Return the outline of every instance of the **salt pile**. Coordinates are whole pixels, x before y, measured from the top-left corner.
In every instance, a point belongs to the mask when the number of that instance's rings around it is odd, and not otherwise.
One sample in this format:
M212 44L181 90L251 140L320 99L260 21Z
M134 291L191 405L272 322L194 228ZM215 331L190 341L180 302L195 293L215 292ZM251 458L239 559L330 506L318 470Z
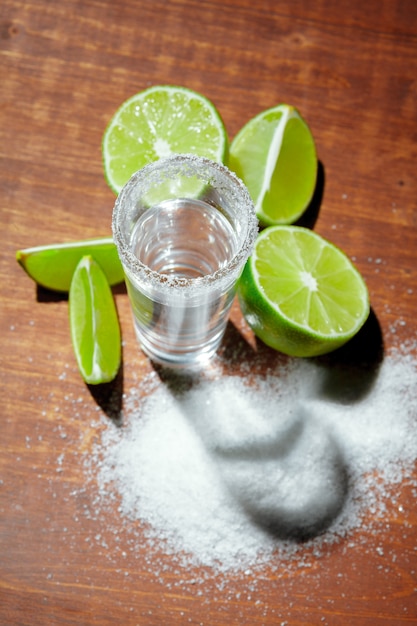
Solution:
M365 520L381 518L394 487L413 469L417 456L417 363L410 354L397 352L385 357L370 386L360 395L353 393L354 385L343 394L333 392L339 373L309 360L290 360L277 366L265 376L253 375L247 380L241 376L222 375L216 371L179 389L175 384L163 383L155 373L127 398L124 428L108 422L89 462L89 473L93 474L98 486L97 504L103 508L109 500L118 500L121 519L132 521L146 534L150 546L158 543L167 552L181 556L183 563L213 567L219 570L243 569L275 558L288 559L305 547L330 543L363 526ZM148 394L142 399L145 386Z

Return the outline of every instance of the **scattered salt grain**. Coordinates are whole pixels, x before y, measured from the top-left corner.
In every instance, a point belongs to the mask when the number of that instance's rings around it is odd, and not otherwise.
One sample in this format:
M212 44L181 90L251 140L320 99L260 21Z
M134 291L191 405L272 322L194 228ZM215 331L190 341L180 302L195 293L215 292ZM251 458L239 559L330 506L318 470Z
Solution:
M117 500L121 519L140 527L150 550L160 548L177 557L182 565L203 565L222 571L234 569L243 572L272 558L288 559L310 544L315 556L321 549L361 527L368 518L381 519L386 512L386 502L397 485L412 472L417 458L417 414L416 410L417 364L411 352L397 352L387 355L359 393L356 378L309 360L291 360L274 368L267 376L253 375L248 380L238 375L208 376L179 388L152 378L145 395L142 389L132 390L126 399L125 424L121 428L108 421L85 469L96 482L98 491L96 506L104 508Z

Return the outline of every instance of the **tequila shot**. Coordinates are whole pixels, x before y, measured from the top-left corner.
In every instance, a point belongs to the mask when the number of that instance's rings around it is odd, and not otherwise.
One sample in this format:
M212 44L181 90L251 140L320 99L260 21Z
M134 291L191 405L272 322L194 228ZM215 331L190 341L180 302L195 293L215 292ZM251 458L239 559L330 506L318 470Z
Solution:
M202 366L214 355L223 337L237 282L256 239L258 226L254 205L244 184L224 166L202 157L184 154L171 156L152 163L135 173L121 191L115 203L112 223L113 235L124 270L137 338L143 350L151 360L164 366L189 369Z

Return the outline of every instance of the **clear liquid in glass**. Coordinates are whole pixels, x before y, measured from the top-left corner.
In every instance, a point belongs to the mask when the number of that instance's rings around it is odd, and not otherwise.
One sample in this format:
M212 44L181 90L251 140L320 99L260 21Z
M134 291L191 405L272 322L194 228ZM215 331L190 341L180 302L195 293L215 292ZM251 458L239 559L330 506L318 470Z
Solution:
M237 238L231 223L219 209L203 201L191 199L176 199L166 201L145 211L138 220L132 232L130 242L131 250L140 261L150 269L171 278L185 278L193 281L222 269L232 260L237 250ZM176 366L186 361L192 366L205 361L215 352L223 334L225 323L235 292L233 280L229 289L220 291L215 285L193 296L181 294L181 290L172 290L172 297L160 296L157 285L152 289L145 289L139 284L134 284L127 275L127 284L132 304L137 334L145 352L161 363Z

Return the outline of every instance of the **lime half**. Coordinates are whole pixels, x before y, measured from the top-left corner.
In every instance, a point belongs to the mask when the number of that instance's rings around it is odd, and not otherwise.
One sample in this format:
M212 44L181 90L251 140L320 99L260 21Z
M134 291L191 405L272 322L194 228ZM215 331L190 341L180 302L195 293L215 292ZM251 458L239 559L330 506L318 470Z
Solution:
M239 285L239 299L244 316L256 335L267 345L291 356L309 357L327 353L341 346L354 336L366 321L370 310L368 290L362 277L349 259L340 249L310 230L295 226L274 226L265 229L258 237L254 250L244 269Z
M224 162L228 153L228 139L224 124L215 106L207 98L196 92L186 88L166 85L152 87L131 97L122 104L113 117L104 134L102 146L103 161L106 180L114 192L118 194L132 174L147 164L175 153L188 153L205 157L218 162Z
M91 256L85 256L80 261L74 273L69 294L69 311L71 335L75 354L79 369L84 380L89 384L97 384L109 382L115 378L119 370L121 359L121 337L117 311L111 290L105 275L100 266Z
M253 199L258 217L263 226L294 223L303 213L312 199L316 184L318 164L314 140L310 129L294 106L283 104L262 112L248 122L239 132L231 144L229 166L245 183Z
M74 242L48 245L29 248L17 251L16 256L17 261L32 279L42 286L55 291L68 292L75 269L81 258L86 255L92 255L98 261L106 276L109 283L113 285L122 282L124 278L123 270L119 260L116 247L111 237L105 237Z

